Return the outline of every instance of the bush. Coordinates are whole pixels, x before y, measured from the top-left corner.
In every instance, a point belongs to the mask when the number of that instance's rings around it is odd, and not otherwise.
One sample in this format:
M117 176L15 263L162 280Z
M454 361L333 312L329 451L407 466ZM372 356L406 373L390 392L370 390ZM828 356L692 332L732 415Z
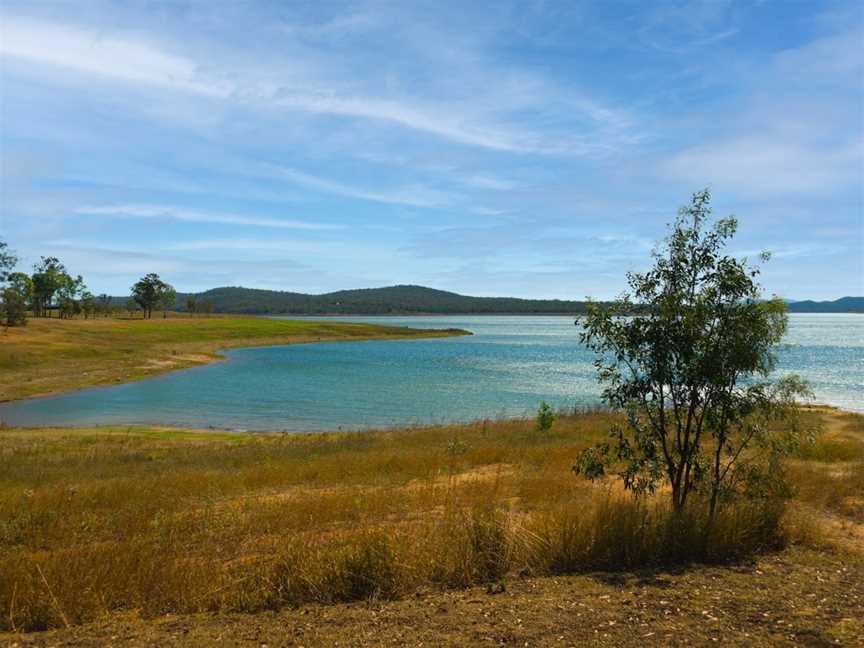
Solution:
M0 323L10 327L15 326L22 326L26 324L27 308L27 302L25 297L17 290L11 287L3 289L0 295Z
M537 432L546 433L551 429L557 417L551 406L545 401L543 401L538 410L535 423L535 428Z

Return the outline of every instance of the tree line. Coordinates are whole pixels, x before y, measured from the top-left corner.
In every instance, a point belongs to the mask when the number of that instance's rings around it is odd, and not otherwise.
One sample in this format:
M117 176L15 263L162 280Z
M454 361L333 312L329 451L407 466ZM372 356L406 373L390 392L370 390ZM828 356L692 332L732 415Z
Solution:
M59 318L68 319L82 314L87 318L105 311L110 299L105 295L95 296L87 288L81 275L71 275L57 257L43 257L34 265L32 274L15 270L19 259L9 250L6 241L0 240L0 322L6 326L20 326L26 323L28 313L35 317L50 317L56 309Z
M0 326L23 326L29 317L53 317L55 312L60 319L67 319L82 316L86 319L99 316L107 317L119 315L124 309L123 305L107 294L94 295L87 287L81 275L73 275L56 256L42 257L33 267L31 274L16 270L18 259L5 241L0 240ZM163 317L167 317L167 311L175 308L177 297L175 288L160 278L158 274L149 273L136 282L131 289L131 296L124 306L131 316L140 312L143 318L151 318L154 310L162 311ZM192 298L187 300L187 308L192 313L210 314L213 310L212 303Z

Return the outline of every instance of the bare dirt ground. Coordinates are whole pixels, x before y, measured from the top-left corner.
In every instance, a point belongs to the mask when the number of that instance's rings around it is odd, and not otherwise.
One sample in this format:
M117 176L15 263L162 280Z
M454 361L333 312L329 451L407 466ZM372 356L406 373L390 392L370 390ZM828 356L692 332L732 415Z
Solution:
M0 645L19 648L41 646L254 646L258 648L284 646L574 646L630 646L725 645L864 646L864 561L859 554L792 549L747 564L668 571L520 579L516 577L488 587L440 593L421 593L406 600L323 606L316 605L257 614L212 614L169 616L144 621L131 614L108 617L99 622L64 630L20 635L0 635Z

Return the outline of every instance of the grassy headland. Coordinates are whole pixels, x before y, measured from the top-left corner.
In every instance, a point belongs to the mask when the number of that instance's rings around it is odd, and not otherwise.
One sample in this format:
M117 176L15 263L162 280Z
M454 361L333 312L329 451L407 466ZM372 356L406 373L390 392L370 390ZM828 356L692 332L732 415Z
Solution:
M144 643L185 642L172 634L182 625L198 634L201 645L232 632L225 617L178 617L162 631L152 620L167 614L237 614L323 604L308 610L321 644L375 645L377 635L368 635L369 624L384 618L365 608L326 612L326 607L356 600L393 600L394 612L432 644L471 645L483 640L483 624L499 617L502 637L530 637L533 645L548 645L566 632L570 642L590 639L629 645L642 637L709 641L717 632L746 644L748 637L789 641L790 636L846 640L864 631L856 615L864 596L864 417L821 408L807 414L824 425L822 437L787 462L794 497L787 507L758 503L730 506L718 522L711 548L705 549L696 533L673 546L668 543L671 520L662 496L634 501L613 482L588 483L569 470L578 450L604 438L612 415L598 411L563 417L546 433L537 433L531 420L481 421L472 424L356 433L307 435L210 433L150 428L0 430L0 628L17 632L59 627L48 643L105 641L134 627ZM313 645L297 612L282 617L246 615L235 624L276 638L290 625ZM694 562L721 564L670 574L656 569ZM620 574L593 580L571 575L598 570ZM436 626L462 608L462 625ZM405 630L404 622L388 628L395 646ZM39 642L38 636L5 635L8 641ZM488 584L459 598L446 592ZM488 596L506 590L498 611ZM482 618L473 613L477 597L486 611ZM699 530L699 513L688 521Z
M352 323L281 320L235 316L234 317L127 319L31 319L26 327L0 329L0 401L47 395L92 386L131 381L173 370L220 360L218 350L227 348L344 340L401 339L458 335L466 332L453 330L426 330Z

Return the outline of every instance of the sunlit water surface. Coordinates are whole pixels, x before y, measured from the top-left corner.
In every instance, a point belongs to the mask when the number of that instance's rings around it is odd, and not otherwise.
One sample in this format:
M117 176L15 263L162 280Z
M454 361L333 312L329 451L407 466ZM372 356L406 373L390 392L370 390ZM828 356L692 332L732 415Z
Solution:
M0 404L0 421L19 426L135 424L149 424L257 430L318 430L468 420L486 417L515 416L533 412L543 399L559 407L598 404L600 391L589 352L578 343L578 330L569 316L446 316L442 317L364 317L324 318L429 328L460 328L472 331L474 336L428 340L344 342L228 350L228 361L168 374L136 383L84 390L61 396ZM819 402L864 411L864 315L804 314L790 316L790 328L779 354L779 373L796 372L809 379Z

